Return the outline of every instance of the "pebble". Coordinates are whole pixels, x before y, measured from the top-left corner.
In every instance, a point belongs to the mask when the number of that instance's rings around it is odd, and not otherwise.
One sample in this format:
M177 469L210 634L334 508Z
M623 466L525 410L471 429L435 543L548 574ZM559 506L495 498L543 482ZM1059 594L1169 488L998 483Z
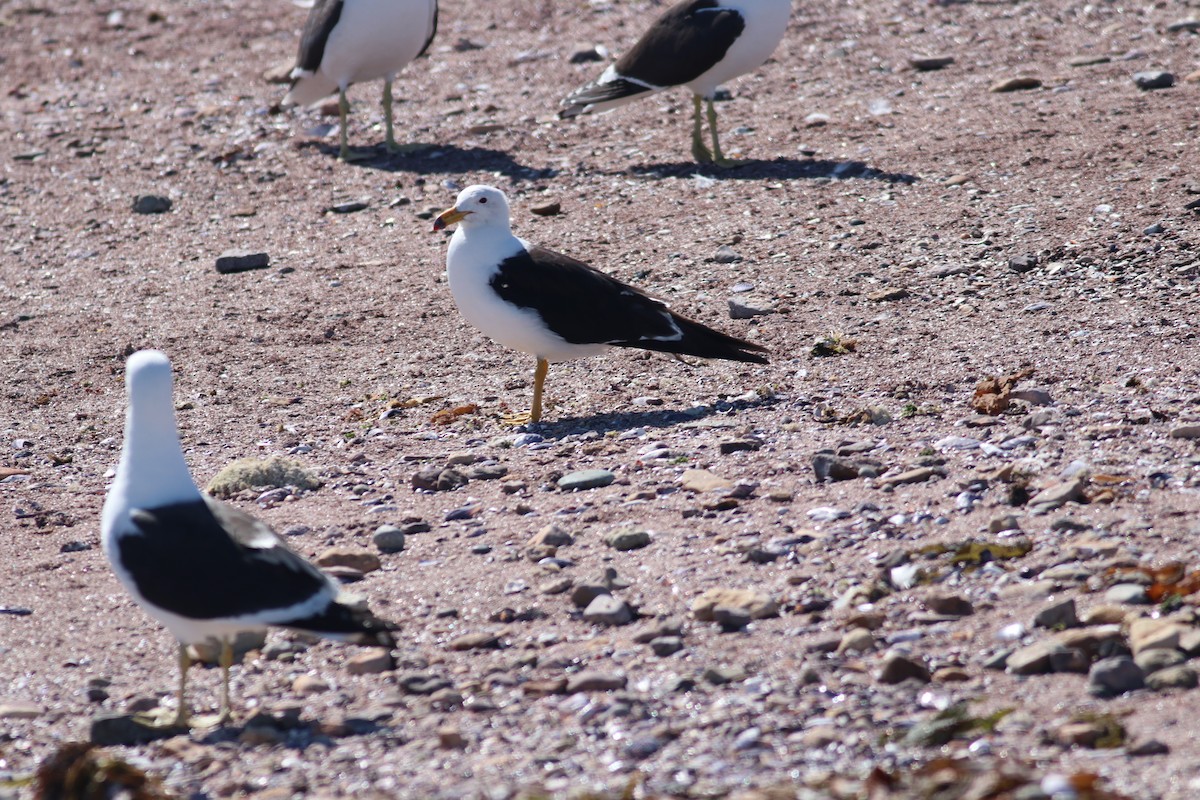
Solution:
M598 597L611 594L611 587L602 583L589 582L576 585L571 590L571 601L577 608L586 608Z
M752 749L759 746L761 738L761 729L757 727L751 727L742 731L735 737L733 745L735 750L741 751Z
M380 552L389 554L403 551L406 543L406 538L401 529L393 525L381 525L375 531L372 537L372 542Z
M369 199L350 200L337 203L328 208L329 211L336 214L344 214L355 213L367 209L370 205Z
M305 674L299 676L292 682L292 689L293 693L304 696L322 693L327 691L331 688L331 684L326 680L318 676Z
M605 537L605 544L620 552L624 552L643 548L648 546L651 542L651 533L643 529L620 529Z
M134 714L102 714L94 717L91 723L89 740L92 744L104 747L113 746L135 746L177 735L184 731L178 728L153 724Z
M707 470L699 469L687 469L680 478L680 486L685 490L700 493L730 489L734 483Z
M365 574L380 569L382 565L378 556L364 548L349 546L339 546L327 549L317 556L315 563L322 567L348 567Z
M477 632L460 635L451 640L446 647L453 651L465 651L483 649L499 649L501 645L499 638L496 634L485 632Z
M1164 755L1170 752L1169 746L1159 740L1151 738L1135 742L1126 746L1126 752L1129 756L1138 757L1143 756Z
M1129 605L1144 605L1150 603L1145 587L1139 584L1124 583L1115 585L1106 590L1104 597L1105 603Z
M534 215L543 216L554 216L561 213L561 201L554 200L540 205L531 207L530 210Z
M1180 665L1187 659L1179 650L1171 649L1155 648L1140 652L1134 660L1144 673L1148 675L1160 670Z
M1157 235L1165 232L1165 227L1160 223L1154 223L1143 229L1143 235Z
M614 473L608 470L600 469L573 472L565 475L557 481L558 488L563 491L577 491L604 487L612 484L616 477Z
M1191 424L1174 427L1169 433L1170 438L1181 439L1196 440L1200 439L1200 424Z
M1054 484L1038 492L1034 497L1030 499L1028 504L1032 513L1041 514L1056 509L1069 502L1087 502L1083 491L1085 482L1082 476L1074 479Z
M938 467L920 467L885 477L879 480L880 485L889 486L894 486L912 484L924 482L936 476L941 476L945 475L945 470Z
M1049 640L1035 643L1017 650L1010 655L1006 662L1007 670L1013 674L1022 675L1042 674L1056 672L1084 672L1087 668L1087 658L1082 652L1067 647L1057 641Z
M566 692L572 694L579 692L610 691L624 688L627 682L626 677L616 673L597 670L587 670L570 676L567 681Z
M138 195L133 199L132 210L138 214L160 214L169 211L172 207L172 202L168 197L157 195Z
M1197 671L1190 666L1182 665L1162 669L1151 674L1146 679L1147 687L1158 692L1168 689L1193 689L1197 687L1199 681Z
M995 93L1000 93L1036 89L1042 87L1042 81L1035 77L1025 76L1023 77L1015 77L1000 80L994 83L989 87L989 91Z
M1073 598L1068 598L1045 607L1037 613L1033 622L1034 626L1051 629L1077 628L1080 624L1077 615L1075 602Z
M702 679L712 685L716 686L743 681L747 678L747 673L741 666L733 665L719 665L714 667L706 667L701 674Z
M856 479L860 477L860 473L858 463L826 453L817 453L812 458L812 467L817 480L821 482L831 481L835 482Z
M1129 627L1129 645L1135 656L1144 651L1157 648L1170 649L1175 649L1179 647L1181 636L1186 629L1181 623L1168 619L1140 618L1133 621Z
M742 439L724 440L719 443L719 450L721 454L726 455L737 452L748 451L757 451L762 447L763 443L760 439L754 438L744 438Z
M924 600L924 605L935 614L957 617L968 616L974 614L974 607L970 601L958 595L948 594L930 596Z
M909 680L915 680L922 683L927 683L931 681L931 676L929 670L921 661L899 654L893 654L886 655L884 662L876 674L877 681L884 684L896 684Z
M683 649L684 645L681 636L661 636L653 639L648 643L654 654L660 657L665 657L673 654Z
M760 619L775 616L778 612L778 604L770 595L751 590L723 588L714 588L706 591L692 602L692 612L695 618L702 621L715 621L715 610L719 605L742 609L748 613L752 619Z
M1134 74L1132 78L1135 84L1139 89L1146 90L1152 90L1168 88L1172 87L1175 83L1175 75L1166 71L1143 71Z
M1023 274L1031 271L1037 267L1038 263L1038 257L1034 254L1026 254L1012 257L1008 261L1008 266L1011 271Z
M344 663L347 671L353 675L379 674L393 669L395 665L389 648L371 648L353 655L346 659Z
M217 272L223 274L229 274L266 268L270 266L270 256L267 252L239 249L223 251L216 259L215 266Z
M720 627L722 632L729 633L740 631L746 628L751 623L751 615L745 609L724 605L720 605L713 609L713 619Z
M723 245L718 248L712 260L717 263L722 264L729 264L739 262L743 260L742 256L736 252L733 248L727 245Z
M759 316L765 316L775 313L775 308L771 306L757 306L744 303L731 299L727 299L728 312L730 319L739 320L744 320L753 318Z
M949 55L941 55L939 56L913 56L909 58L909 64L914 68L921 71L932 71L942 69L954 63L954 57Z
M583 613L584 620L600 625L617 626L625 625L632 621L633 613L629 606L622 600L610 594L603 594L595 597L586 607Z
M42 707L34 703L16 701L12 702L0 703L0 719L23 719L25 720L39 718L44 712Z
M1099 660L1092 665L1088 674L1087 691L1095 697L1112 697L1143 688L1145 684L1145 676L1142 669L1129 656L1118 656Z
M836 652L843 653L865 652L874 649L875 643L874 635L868 630L864 628L855 628L844 635L837 646Z

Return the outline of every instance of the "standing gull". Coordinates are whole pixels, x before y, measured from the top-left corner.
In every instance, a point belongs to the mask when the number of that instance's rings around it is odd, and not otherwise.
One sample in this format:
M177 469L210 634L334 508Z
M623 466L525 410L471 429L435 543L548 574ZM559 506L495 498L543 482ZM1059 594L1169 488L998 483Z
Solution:
M221 643L222 691L219 724L230 718L229 669L232 662L232 640L240 631L254 631L276 626L302 630L354 643L393 647L392 625L340 602L337 582L289 549L266 524L199 491L183 458L174 414L171 366L164 353L146 349L133 354L125 364L128 405L125 439L118 468L102 509L102 546L119 580L144 609L169 629L179 642L180 683L175 726L187 726L186 678L190 660L186 646L216 637Z
M438 17L437 0L317 0L311 10L302 34L296 64L291 75L293 82L283 104L313 105L337 91L339 100L340 132L340 159L347 160L360 156L350 151L347 142L347 120L349 108L346 92L350 84L384 78L383 101L386 130L386 146L390 153L404 149L395 142L393 129L392 82L400 70L427 50L436 32Z
M713 102L718 86L763 64L779 44L786 29L792 0L685 0L663 13L628 52L607 68L598 79L578 89L563 100L559 117L568 118L593 111L604 111L670 87L685 85L693 92L692 154L696 161L729 165L720 148ZM702 100L707 103L707 117L713 148L710 152L702 139Z
M676 354L766 364L765 347L718 332L669 310L666 304L579 261L529 243L513 235L506 196L494 187L478 185L462 190L453 207L436 217L434 231L459 222L448 248L447 267L450 287L459 311L474 326L501 344L537 357L532 408L528 415L511 418L510 422L539 422L542 411L542 391L550 362L564 361L599 354L613 347L630 347Z

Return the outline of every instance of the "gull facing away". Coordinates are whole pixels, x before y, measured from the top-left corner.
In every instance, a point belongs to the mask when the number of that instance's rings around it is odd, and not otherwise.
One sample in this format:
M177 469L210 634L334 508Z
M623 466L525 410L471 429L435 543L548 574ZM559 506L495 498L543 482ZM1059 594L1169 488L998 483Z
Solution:
M674 86L686 85L693 94L692 155L697 162L732 165L722 154L717 131L717 115L713 102L719 85L761 66L778 46L786 30L791 9L791 0L684 0L659 16L630 50L593 81L565 97L559 114L563 119L594 111L605 111ZM702 138L702 101L707 102L707 119L713 146L710 152Z
M508 202L503 192L491 186L475 185L462 190L453 206L435 219L434 231L458 222L447 251L448 280L456 305L468 322L502 345L537 357L531 412L507 420L516 424L541 420L542 395L549 364L603 353L611 347L629 347L668 353L767 364L764 347L712 329L671 311L665 303L573 258L531 244L512 234Z
M221 642L222 692L218 725L230 719L229 672L233 657L232 640L239 632L263 630L272 626L301 630L348 642L393 647L393 625L339 601L338 583L287 547L265 523L198 490L184 459L174 414L171 365L161 351L142 350L129 357L126 364L127 409L125 438L117 471L103 506L101 528L103 549L121 583L150 615L166 626L179 642L178 712L172 725L186 727L190 715L185 696L187 672L190 662L187 646L214 638Z
M392 85L395 77L404 67L427 50L436 33L438 18L437 0L317 0L312 7L302 34L291 87L283 104L310 106L337 92L339 101L340 131L340 158L345 161L363 156L348 149L347 124L349 108L346 92L351 84L384 78L383 101L386 131L386 147L390 153L407 149L397 144L394 137Z

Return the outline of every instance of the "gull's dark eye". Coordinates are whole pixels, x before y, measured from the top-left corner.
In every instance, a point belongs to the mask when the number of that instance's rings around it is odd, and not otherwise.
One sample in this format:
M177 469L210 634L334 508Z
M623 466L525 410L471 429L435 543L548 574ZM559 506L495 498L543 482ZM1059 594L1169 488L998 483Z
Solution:
M482 197L478 200L480 204L485 204L489 201L487 197Z

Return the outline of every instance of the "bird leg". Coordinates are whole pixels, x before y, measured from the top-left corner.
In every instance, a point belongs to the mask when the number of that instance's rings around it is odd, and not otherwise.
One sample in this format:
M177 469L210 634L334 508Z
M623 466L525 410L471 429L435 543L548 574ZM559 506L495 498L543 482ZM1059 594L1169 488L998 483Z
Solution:
M172 723L172 727L185 728L189 727L189 713L185 695L188 669L192 663L185 643L179 641L178 660L180 671L180 680L178 690L178 705L176 717Z
M399 148L394 138L392 81L390 77L384 80L383 99L383 105L385 116L385 128L386 132L385 143L388 152L393 153L397 152Z
M502 420L503 424L517 426L540 421L542 410L542 404L543 388L549 365L546 359L539 357L537 360L532 407L528 413L506 415Z
M232 716L230 698L230 670L234 657L232 640L229 636L221 639L221 647L219 662L222 672L222 685L220 709L217 724L222 725L228 722Z
M693 159L701 163L710 163L713 158L712 154L704 144L702 133L702 116L701 107L702 99L700 95L693 95L694 108L693 123L692 148Z
M730 159L726 159L723 155L719 144L717 124L717 113L714 106L713 100L707 99L707 115L708 123L713 145L713 161L716 166L727 167L735 165L737 162Z
M339 160L348 162L368 158L372 154L350 150L348 144L348 133L347 129L350 107L344 88L339 87L338 104L340 123L340 141Z

